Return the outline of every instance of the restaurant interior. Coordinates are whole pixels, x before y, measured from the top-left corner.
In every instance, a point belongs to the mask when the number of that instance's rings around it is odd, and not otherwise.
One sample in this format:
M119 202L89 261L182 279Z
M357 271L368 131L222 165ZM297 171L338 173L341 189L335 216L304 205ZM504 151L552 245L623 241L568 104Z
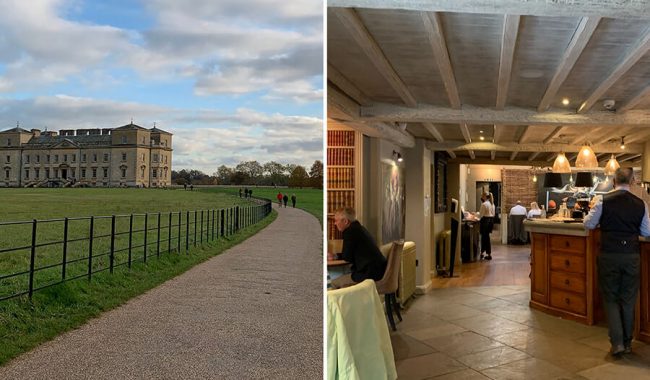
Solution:
M327 251L340 252L342 235L334 225L334 211L342 207L354 207L357 217L389 258L399 245L398 286L395 306L389 296L364 283L327 292L328 377L332 379L589 379L650 378L650 240L641 242L641 280L632 353L621 358L610 355L606 321L595 277L600 232L586 230L581 222L593 198L612 190L612 174L617 167L634 167L635 181L631 191L648 203L650 188L650 5L647 1L544 1L510 0L483 2L468 0L414 1L367 0L327 0ZM496 212L494 229L490 235L493 260L481 260L477 216L484 191L493 194ZM529 211L535 202L544 213L515 219L508 213L518 202ZM340 263L328 262L328 278L345 269Z

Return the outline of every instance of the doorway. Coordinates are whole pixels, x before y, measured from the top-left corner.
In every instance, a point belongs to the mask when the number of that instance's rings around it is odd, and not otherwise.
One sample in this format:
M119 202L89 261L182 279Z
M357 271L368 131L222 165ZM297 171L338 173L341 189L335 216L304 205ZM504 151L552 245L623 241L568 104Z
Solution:
M67 169L61 169L62 177L63 179L67 179Z

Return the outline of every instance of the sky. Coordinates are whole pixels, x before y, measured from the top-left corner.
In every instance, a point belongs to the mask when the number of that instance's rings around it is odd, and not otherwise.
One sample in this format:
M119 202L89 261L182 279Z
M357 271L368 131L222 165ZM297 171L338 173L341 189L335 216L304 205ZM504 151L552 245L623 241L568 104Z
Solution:
M323 95L323 7L322 0L59 0L0 0L0 125L0 130L16 127L54 130L85 128L115 128L132 122L146 128L157 127L173 134L173 170L197 169L211 175L221 165L233 166L242 161L293 163L310 167L315 160L322 159Z

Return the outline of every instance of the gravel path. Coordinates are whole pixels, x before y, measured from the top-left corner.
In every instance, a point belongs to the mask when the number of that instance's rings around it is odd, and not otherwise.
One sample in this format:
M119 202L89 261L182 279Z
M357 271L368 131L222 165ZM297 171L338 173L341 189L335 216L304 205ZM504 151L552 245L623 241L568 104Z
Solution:
M322 304L322 229L317 219L302 210L290 208L277 209L280 215L271 225L241 244L113 310L19 357L0 368L0 379L323 379Z

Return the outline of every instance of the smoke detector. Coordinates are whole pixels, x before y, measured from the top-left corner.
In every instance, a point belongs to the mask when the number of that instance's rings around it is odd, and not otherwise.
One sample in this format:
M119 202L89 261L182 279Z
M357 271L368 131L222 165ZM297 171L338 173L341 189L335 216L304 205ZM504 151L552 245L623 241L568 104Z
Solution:
M611 99L608 99L603 101L603 107L608 110L610 110L614 109L615 104L615 100Z

